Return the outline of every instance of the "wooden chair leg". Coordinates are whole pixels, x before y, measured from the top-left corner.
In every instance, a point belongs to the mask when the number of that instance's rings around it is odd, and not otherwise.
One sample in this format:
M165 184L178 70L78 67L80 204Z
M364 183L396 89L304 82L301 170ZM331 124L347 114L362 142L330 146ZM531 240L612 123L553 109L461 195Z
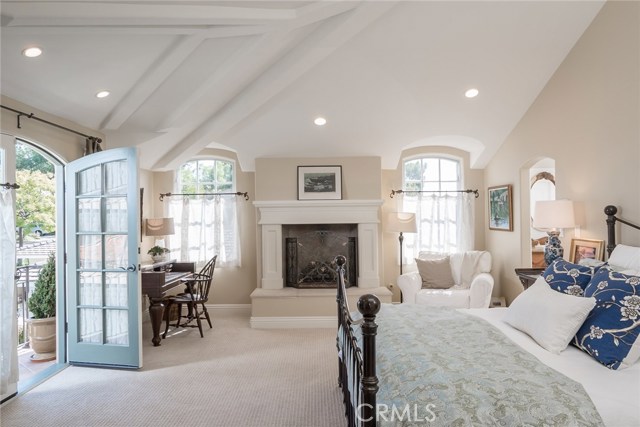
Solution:
M194 306L195 316L201 337L202 338L204 337L202 328L202 324L201 320L200 315L197 311L197 305L195 308Z
M203 311L205 315L207 321L210 327L211 329L212 327L212 322L211 322L209 314L206 307L204 303L202 304L203 308Z

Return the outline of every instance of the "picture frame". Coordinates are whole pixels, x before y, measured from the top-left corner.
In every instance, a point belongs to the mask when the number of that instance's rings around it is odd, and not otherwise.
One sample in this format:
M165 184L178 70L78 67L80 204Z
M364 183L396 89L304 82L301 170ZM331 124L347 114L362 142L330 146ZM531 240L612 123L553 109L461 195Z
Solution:
M604 240L592 239L572 238L571 243L569 257L569 261L577 264L580 260L585 258L603 261L604 259Z
M297 170L298 186L298 200L342 200L342 165L323 165L321 166L298 166Z
M512 193L512 185L507 185L493 186L488 188L489 230L507 231L513 231L513 216Z

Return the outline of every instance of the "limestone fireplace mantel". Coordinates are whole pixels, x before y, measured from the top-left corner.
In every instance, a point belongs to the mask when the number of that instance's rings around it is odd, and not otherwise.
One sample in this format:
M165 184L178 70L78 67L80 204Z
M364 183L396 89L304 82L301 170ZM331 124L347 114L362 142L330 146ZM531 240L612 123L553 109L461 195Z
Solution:
M367 293L374 293L384 302L391 303L391 291L380 285L379 248L380 209L383 200L315 200L311 201L254 201L259 213L258 222L262 241L259 256L261 263L259 268L260 286L251 293L252 307L251 326L258 328L336 327L336 289L298 289L284 286L285 278L283 256L283 225L308 224L357 224L358 273L357 287L347 288L347 297L350 304L355 307L358 296Z
M258 223L261 227L262 244L261 249L261 289L283 289L284 285L283 267L282 226L293 224L357 224L358 232L358 276L357 285L361 288L376 288L380 286L379 263L379 229L380 217L379 213L383 200L312 200L308 201L255 201L254 205L258 208L259 214Z

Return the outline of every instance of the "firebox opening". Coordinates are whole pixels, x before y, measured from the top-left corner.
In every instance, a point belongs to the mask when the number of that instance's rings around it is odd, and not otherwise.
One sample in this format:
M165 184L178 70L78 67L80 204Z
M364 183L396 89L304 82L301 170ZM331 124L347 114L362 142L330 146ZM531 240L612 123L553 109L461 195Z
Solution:
M342 224L308 225L283 225L282 233L283 238L285 281L286 286L298 288L335 288L337 277L335 257L339 255L345 256L347 260L345 267L345 283L347 287L356 286L357 270L357 224Z

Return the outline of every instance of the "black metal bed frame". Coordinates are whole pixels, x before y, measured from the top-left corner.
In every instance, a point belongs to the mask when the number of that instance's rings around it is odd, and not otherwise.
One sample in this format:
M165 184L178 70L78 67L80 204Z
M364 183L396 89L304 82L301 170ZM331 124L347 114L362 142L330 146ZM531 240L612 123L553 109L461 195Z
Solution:
M338 381L343 393L343 400L349 427L374 427L376 423L376 394L378 390L378 379L376 375L376 341L377 325L374 320L380 308L380 300L375 295L369 294L362 295L359 299L357 305L358 311L362 314L362 318L357 320L352 318L346 293L344 274L344 267L346 260L344 256L339 256L335 259L338 266L337 298L338 308L338 330L337 345L339 357L339 372ZM362 346L358 346L358 334L353 330L358 325L361 331ZM353 372L354 378L348 376L349 371ZM354 396L350 392L349 387L351 383Z
M610 256L612 252L616 245L615 228L616 222L619 222L635 229L640 230L640 226L615 216L618 210L616 206L610 205L605 207L604 212L607 216L606 222L607 224L607 255Z
M380 309L380 301L375 295L367 294L360 297L357 304L358 311L362 314L362 318L357 320L352 317L347 298L344 277L344 267L346 260L344 256L338 256L336 260L338 267L337 301L338 307L338 330L337 345L339 357L339 372L338 381L343 393L343 400L349 427L375 427L377 423L376 416L377 403L376 396L379 387L376 372L376 341L377 325L375 321L376 315ZM603 210L607 216L606 220L608 233L607 250L609 256L616 245L615 230L615 223L620 222L640 231L640 226L615 216L618 210L615 206L609 205ZM358 346L358 334L353 329L360 326L362 345ZM349 378L349 371L353 372L354 378ZM355 395L351 395L349 384Z

